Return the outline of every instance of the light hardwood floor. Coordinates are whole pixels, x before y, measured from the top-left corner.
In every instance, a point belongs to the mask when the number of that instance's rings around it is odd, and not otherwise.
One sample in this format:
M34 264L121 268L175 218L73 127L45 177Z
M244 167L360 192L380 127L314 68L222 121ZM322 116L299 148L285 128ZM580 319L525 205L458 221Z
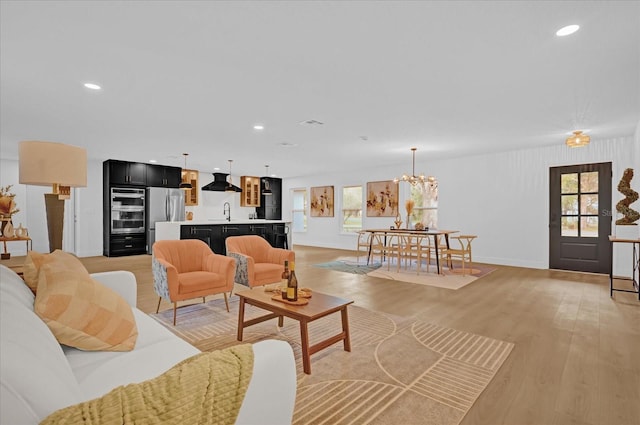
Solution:
M341 256L351 256L354 252L310 247L296 246L296 270L301 285L319 291L353 299L356 305L396 315L412 316L420 320L515 343L515 347L506 362L460 424L558 425L563 424L640 425L640 303L634 294L617 293L610 299L607 276L498 266L496 271L462 289L455 291L315 268L313 264L334 260ZM153 290L149 255L119 258L91 257L81 259L90 272L125 269L134 272L138 280L138 307L145 312L154 312L158 299ZM24 257L15 257L0 264L20 264ZM161 309L170 308L170 303L163 302Z

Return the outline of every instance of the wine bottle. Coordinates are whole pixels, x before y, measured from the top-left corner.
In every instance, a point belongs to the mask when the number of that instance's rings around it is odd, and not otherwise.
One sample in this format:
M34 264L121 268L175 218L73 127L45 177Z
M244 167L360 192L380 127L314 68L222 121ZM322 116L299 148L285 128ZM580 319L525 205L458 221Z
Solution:
M287 289L287 301L297 301L298 297L298 285L297 278L295 274L295 266L294 262L290 262L289 267L290 270L289 275Z
M281 276L281 288L280 286L281 294L282 297L285 301L287 298L287 294L288 282L290 274L289 269L289 264L288 260L284 260L284 268L283 272Z

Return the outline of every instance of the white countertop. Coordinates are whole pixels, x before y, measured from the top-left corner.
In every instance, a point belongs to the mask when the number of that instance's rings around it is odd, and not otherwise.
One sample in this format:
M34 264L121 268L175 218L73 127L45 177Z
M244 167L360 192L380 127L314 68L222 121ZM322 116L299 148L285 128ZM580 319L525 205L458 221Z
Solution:
M292 221L278 220L254 219L241 219L228 221L224 219L207 219L205 220L175 221L171 222L156 222L155 236L155 240L175 240L180 239L180 229L182 225L222 225L220 226L239 224L267 224L290 223Z
M175 225L215 225L219 224L223 225L236 224L245 224L284 223L288 223L291 221L279 220L253 219L240 219L228 221L225 219L208 219L204 220L175 221L171 222L157 222L156 225L161 223L164 225L170 224Z

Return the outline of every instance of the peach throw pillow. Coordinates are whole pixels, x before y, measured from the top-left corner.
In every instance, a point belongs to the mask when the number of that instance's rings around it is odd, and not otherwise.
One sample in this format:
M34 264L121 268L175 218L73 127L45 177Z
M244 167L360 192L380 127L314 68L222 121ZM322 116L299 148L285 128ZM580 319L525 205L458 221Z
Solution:
M63 264L69 271L73 271L86 276L90 275L82 263L73 255L67 252L60 250L56 250L49 254L44 254L33 251L28 251L23 268L23 277L25 282L35 294L38 284L39 271L43 264L47 264L55 262Z
M131 351L135 346L138 333L134 316L130 306L119 294L91 278L87 272L78 272L77 265L70 268L69 263L75 261L82 265L76 257L67 253L63 253L64 261L44 261L38 274L38 283L34 307L36 313L47 325L60 343L83 350L92 351Z

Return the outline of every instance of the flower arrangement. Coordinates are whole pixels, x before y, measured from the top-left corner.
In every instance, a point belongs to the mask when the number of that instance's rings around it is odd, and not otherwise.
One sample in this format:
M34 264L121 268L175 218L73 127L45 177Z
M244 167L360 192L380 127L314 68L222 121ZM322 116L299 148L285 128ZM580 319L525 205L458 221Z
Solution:
M0 218L7 219L11 219L12 215L20 211L16 206L16 204L14 200L15 194L10 192L12 185L9 185L4 187L0 187Z
M405 208L408 215L411 215L413 211L415 204L415 202L411 199L409 199L405 201Z
M415 204L415 202L411 199L409 199L405 201L405 207L407 214L407 219L406 224L408 230L410 227L410 218L414 208Z

